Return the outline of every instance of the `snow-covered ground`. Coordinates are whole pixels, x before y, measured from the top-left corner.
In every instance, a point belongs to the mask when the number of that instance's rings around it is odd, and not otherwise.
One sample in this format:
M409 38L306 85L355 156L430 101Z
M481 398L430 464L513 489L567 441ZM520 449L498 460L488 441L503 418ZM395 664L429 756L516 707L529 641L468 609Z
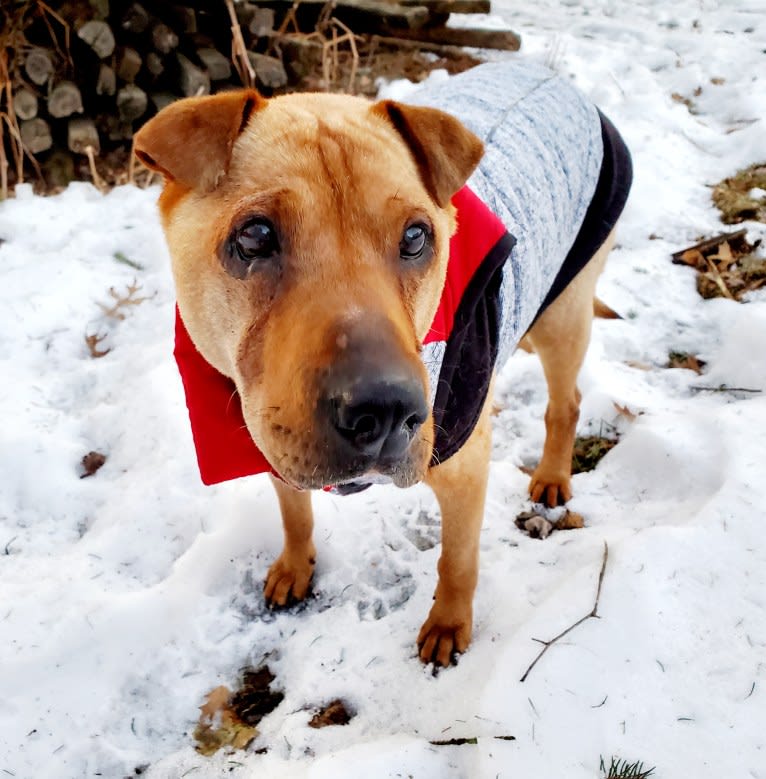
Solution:
M535 357L517 354L499 380L494 446L472 646L457 666L434 677L415 657L414 638L431 601L438 550L437 504L428 489L375 488L351 497L316 496L317 596L304 607L281 614L264 610L259 584L280 546L278 507L265 476L204 489L198 479L179 378L172 362L173 293L155 206L157 192L123 188L103 197L85 184L44 200L23 189L0 208L0 775L30 779L129 776L139 765L148 777L414 777L421 779L516 777L596 778L601 755L644 761L662 779L766 776L766 295L745 304L698 298L692 270L670 264L669 254L723 228L710 201L709 184L766 155L766 8L762 0L678 0L674 2L495 0L495 12L524 37L522 56L551 64L590 94L621 130L633 152L636 182L599 295L627 318L598 323L582 378L582 430L618 426L622 440L593 473L575 477L572 508L585 516L587 528L533 541L515 528L513 518L526 506L524 466L537 458L543 439L544 382ZM262 723L252 751L205 758L195 752L190 734L206 692L221 684L236 685L239 669L267 659L285 699ZM610 549L598 613L549 650L523 684L519 680L541 645L591 610L605 541ZM309 709L341 697L356 711L349 726L311 730ZM144 300L118 321L99 308L135 281ZM692 351L708 362L705 375L663 368L670 350ZM93 449L107 454L106 465L92 478L79 479L79 459ZM102 359L91 358L84 337L104 334ZM430 740L478 739L460 746L434 746ZM708 392L723 384L762 392ZM751 238L766 236L764 225L749 224ZM691 98L695 114L671 94Z

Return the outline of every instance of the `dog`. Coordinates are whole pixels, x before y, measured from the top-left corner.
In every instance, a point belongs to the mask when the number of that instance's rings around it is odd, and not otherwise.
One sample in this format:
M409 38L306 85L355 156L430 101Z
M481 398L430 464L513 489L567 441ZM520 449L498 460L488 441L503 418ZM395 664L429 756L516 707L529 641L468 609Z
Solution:
M571 458L580 399L576 381L589 341L596 288L631 181L631 156L613 125L564 79L540 66L514 61L482 65L419 93L410 104L332 94L290 94L268 99L249 89L181 100L161 110L135 135L134 150L141 163L165 176L159 207L170 252L177 295L176 348L203 482L212 483L259 472L271 473L284 525L284 549L267 573L264 599L276 607L306 598L315 566L310 490L332 488L344 494L384 479L404 488L423 480L435 491L442 514L442 547L433 604L416 640L421 661L445 667L469 647L490 450L490 413L492 376L520 341L540 355L549 391L544 451L530 482L531 499L553 505L571 499Z

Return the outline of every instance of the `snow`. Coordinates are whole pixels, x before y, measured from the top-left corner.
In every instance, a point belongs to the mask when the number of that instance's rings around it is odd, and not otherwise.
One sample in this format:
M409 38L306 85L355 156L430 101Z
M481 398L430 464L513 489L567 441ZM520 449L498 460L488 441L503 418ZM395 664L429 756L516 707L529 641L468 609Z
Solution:
M626 319L597 322L582 378L582 432L616 427L623 437L595 471L575 477L572 509L585 515L587 528L530 540L512 522L527 505L524 466L538 458L543 438L544 382L536 357L518 353L498 380L494 443L472 646L456 666L435 676L417 660L413 641L431 602L438 551L438 510L430 490L376 487L353 497L315 496L318 560L314 600L287 612L270 613L261 602L261 582L280 545L278 506L265 476L204 489L198 480L180 382L172 361L173 290L155 206L158 190L118 189L103 197L83 183L44 200L23 187L0 207L0 409L0 692L0 774L35 779L142 774L151 777L467 777L596 777L601 756L641 760L661 777L766 777L766 574L764 448L766 437L766 295L756 292L747 304L698 298L692 270L671 264L669 254L723 228L710 201L709 185L764 157L766 8L756 0L653 2L495 0L493 24L505 23L524 37L521 56L553 65L590 95L621 130L633 153L636 183L598 294ZM191 734L204 695L219 684L235 685L241 668L268 660L285 701L262 721L252 750L205 758L194 752ZM519 680L541 646L592 609L605 541L610 548L597 619L588 619L548 651L522 684ZM346 727L309 729L310 709L340 696L356 713ZM708 362L703 375L663 368L670 350L693 352ZM114 320L101 309L136 281L145 300ZM108 455L104 468L80 480L79 461L91 449ZM107 356L91 358L84 336L96 333ZM478 738L475 744L436 746L429 741ZM750 240L766 237L765 226L748 222ZM385 87L389 97L406 93L401 83Z

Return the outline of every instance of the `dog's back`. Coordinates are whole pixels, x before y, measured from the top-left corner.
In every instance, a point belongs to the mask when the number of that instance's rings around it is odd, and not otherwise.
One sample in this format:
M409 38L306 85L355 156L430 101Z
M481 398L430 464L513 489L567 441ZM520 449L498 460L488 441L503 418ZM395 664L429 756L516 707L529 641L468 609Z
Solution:
M501 294L503 300L498 365L505 361L534 320L577 239L598 188L605 156L603 118L594 105L565 79L544 67L526 62L506 62L485 64L439 84L425 86L409 102L436 107L457 117L485 143L485 155L467 184L502 221L516 242L504 270ZM603 242L613 225L600 225L604 235L592 236L597 243ZM598 244L582 254L583 263L598 249ZM614 222L622 208L624 197L614 211ZM619 153L628 155L618 136ZM629 163L625 185L625 197L629 183ZM610 202L599 206L608 211Z

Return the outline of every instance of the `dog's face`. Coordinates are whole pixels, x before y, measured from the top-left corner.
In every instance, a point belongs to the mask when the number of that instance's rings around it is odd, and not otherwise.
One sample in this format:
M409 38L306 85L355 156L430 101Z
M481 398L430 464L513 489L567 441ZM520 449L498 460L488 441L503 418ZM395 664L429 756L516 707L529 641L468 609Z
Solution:
M251 90L183 101L166 108L136 135L136 153L145 164L164 173L167 182L159 203L172 258L180 312L191 337L204 359L236 383L249 432L276 472L295 487L314 488L351 481L377 471L403 487L422 479L431 457L433 435L426 373L418 353L439 303L455 219L448 200L469 176L482 154L481 142L454 119L438 111L329 95L290 95L266 101Z

